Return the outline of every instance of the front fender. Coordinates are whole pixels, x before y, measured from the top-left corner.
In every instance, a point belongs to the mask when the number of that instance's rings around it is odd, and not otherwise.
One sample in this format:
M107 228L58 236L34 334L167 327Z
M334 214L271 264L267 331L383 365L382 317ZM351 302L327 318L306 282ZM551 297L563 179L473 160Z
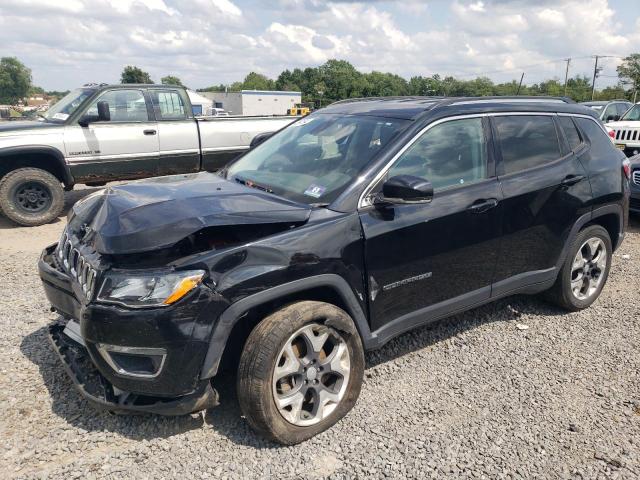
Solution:
M13 157L20 156L45 156L51 159L47 161L53 162L54 171L58 173L58 177L67 188L72 187L75 182L68 165L62 152L54 147L46 145L20 145L20 146L0 148L0 163L2 159L9 156ZM29 166L38 167L31 162Z
M294 294L320 287L329 287L337 293L347 307L347 313L353 318L356 327L366 349L375 348L377 344L377 338L371 332L365 315L351 288L345 279L335 274L323 274L315 276L304 278L280 285L248 296L234 303L223 312L215 326L206 355L201 373L201 379L212 378L217 372L219 364L230 334L237 321L249 310L268 302Z

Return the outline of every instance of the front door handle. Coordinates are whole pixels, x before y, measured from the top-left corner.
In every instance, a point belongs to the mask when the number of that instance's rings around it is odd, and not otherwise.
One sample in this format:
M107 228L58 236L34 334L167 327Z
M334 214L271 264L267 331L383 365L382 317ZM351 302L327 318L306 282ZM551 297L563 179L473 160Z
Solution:
M156 133L157 133L155 129L146 129L143 131L144 135L156 135Z
M480 199L475 201L467 210L473 213L482 213L494 208L498 205L498 200L494 198L487 199Z
M568 176L564 178L561 182L562 187L563 186L571 186L576 184L583 180L586 177L583 175L568 175Z

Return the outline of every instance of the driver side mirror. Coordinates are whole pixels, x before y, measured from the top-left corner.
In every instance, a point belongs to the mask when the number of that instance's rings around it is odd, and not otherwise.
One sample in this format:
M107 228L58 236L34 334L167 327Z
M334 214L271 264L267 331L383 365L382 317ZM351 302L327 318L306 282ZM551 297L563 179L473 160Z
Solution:
M408 175L399 175L389 179L383 184L382 191L374 200L374 204L380 205L399 204L412 204L427 203L431 201L434 193L432 184L429 181L419 177Z
M83 127L87 127L90 123L106 121L110 121L110 111L109 104L106 100L97 102L97 107L98 115L85 115L80 119L79 124Z
M263 132L265 133L260 133L254 136L249 145L250 149L253 148L262 143L273 135L273 132Z

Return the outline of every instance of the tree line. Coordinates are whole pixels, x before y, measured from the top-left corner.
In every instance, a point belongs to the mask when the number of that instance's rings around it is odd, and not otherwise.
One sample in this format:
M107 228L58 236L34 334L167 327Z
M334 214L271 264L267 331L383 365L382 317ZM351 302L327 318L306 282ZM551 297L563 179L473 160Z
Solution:
M418 95L431 96L483 96L532 95L567 96L578 102L591 100L592 88L591 79L583 75L578 75L568 79L566 89L563 81L555 78L528 85L520 85L519 81L496 83L486 76L468 80L436 74L431 76L413 76L408 80L396 74L376 71L365 73L359 71L347 61L333 59L319 66L302 69L284 70L275 80L255 72L251 72L240 82L235 82L230 85L219 84L202 89L198 91L238 91L243 89L300 91L304 101L325 104L338 100L357 97ZM626 98L633 99L636 91L640 89L640 54L633 54L625 58L618 68L619 79L618 84L595 91L595 99L606 100L617 98Z
M376 71L368 73L358 71L352 64L345 60L332 59L317 67L287 69L281 72L275 80L259 73L251 72L242 80L228 85L220 84L201 89L197 91L222 91L261 90L300 91L304 102L310 102L320 106L342 99L359 97L419 95L430 96L480 96L535 95L567 96L576 101L586 101L591 99L592 86L590 78L580 75L569 78L565 87L564 82L556 78L528 85L520 85L519 81L496 83L489 78L482 76L468 80L436 74L431 76L413 76L408 80L396 74ZM2 57L0 61L0 104L17 104L28 96L37 93L45 93L52 96L62 96L65 92L52 92L33 85L31 70L15 57ZM617 98L627 98L633 101L640 87L640 52L627 56L617 69L619 79L618 84L595 91L595 100L607 100ZM149 84L154 83L149 73L136 66L125 66L121 75L121 83L136 83ZM168 75L161 78L161 84L185 86L176 75Z

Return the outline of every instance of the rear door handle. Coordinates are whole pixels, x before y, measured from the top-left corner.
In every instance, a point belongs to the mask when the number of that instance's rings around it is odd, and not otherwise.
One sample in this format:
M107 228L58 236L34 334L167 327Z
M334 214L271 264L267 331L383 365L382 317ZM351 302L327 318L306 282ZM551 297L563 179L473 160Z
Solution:
M467 210L473 213L482 213L494 208L498 205L498 200L494 198L488 199L480 199L475 201Z
M564 178L561 182L562 187L563 186L571 186L576 184L583 180L586 177L583 175L568 175L568 176Z
M155 129L146 129L143 131L144 135L156 135L156 133L157 133Z

